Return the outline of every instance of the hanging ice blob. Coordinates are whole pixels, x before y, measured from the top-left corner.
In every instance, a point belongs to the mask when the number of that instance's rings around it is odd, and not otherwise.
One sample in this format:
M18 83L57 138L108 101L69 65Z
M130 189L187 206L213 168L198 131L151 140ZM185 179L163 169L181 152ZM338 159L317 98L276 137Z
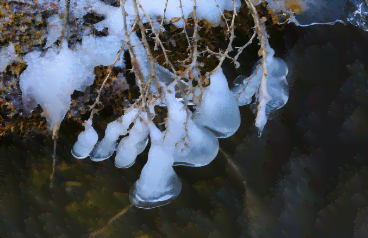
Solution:
M149 132L147 126L138 118L129 132L129 135L121 140L118 146L117 151L115 158L115 166L119 168L128 168L132 166L135 162L136 157L145 149L148 143L148 136Z
M241 106L246 105L251 103L252 99L253 96L258 89L262 79L263 70L262 67L262 59L260 59L253 68L253 70L251 76L247 77L243 75L238 76L234 81L233 84L233 88L232 86L231 91L237 100L238 106Z
M107 159L112 156L116 148L118 137L126 134L129 126L132 122L136 115L139 110L134 108L122 117L113 122L109 123L105 131L105 135L103 139L98 143L91 153L91 160L98 162Z
M83 159L89 156L89 155L93 149L98 140L98 135L97 133L92 126L92 121L90 118L85 124L85 131L84 131L78 135L78 139L76 143L74 145L71 152L74 157L78 159Z
M236 99L234 95L229 89L227 81L225 76L222 71L221 66L218 70L213 73L210 77L210 85L204 89L201 104L197 110L194 120L197 124L209 129L219 138L225 138L229 137L235 133L239 127L241 122L239 108Z
M260 135L271 114L282 107L287 103L289 95L288 87L288 83L286 77L288 73L288 69L286 64L281 58L273 57L267 60L267 75L264 81L261 82L259 90L256 91L256 100L251 106L252 110L257 113L255 124L258 129Z
M175 161L173 166L180 166L199 167L204 166L208 164L213 161L217 154L219 149L219 144L218 140L214 134L206 128L199 126L190 119L188 122L188 135L185 141L184 140L185 146L176 146L175 155ZM180 145L184 143L182 141Z
M130 189L129 196L130 200L135 207L149 209L165 205L173 201L180 193L182 186L181 182L174 170L172 166L174 162L174 145L175 141L169 141L166 144L163 138L163 133L161 132L151 122L150 135L152 144L148 156L148 160L141 172L140 178L136 181ZM172 132L168 132L169 135Z

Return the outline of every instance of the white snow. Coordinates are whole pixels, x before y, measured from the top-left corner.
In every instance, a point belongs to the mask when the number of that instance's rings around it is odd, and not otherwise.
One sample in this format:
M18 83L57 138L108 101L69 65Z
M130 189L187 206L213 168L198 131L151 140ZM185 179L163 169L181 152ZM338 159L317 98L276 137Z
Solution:
M26 70L20 75L20 87L22 92L23 102L26 108L33 110L27 106L32 98L42 107L46 115L48 125L52 128L58 123L62 121L71 103L71 95L75 90L84 91L86 86L91 85L94 79L93 66L84 61L78 53L67 48L67 44L63 44L59 53L56 47L50 48L43 58L40 51L34 51L26 55L24 58L28 66Z
M200 0L196 1L197 11L197 18L201 20L205 19L211 23L216 26L218 25L221 17L221 13L225 10L229 10L231 11L234 9L233 4L233 0ZM166 11L165 18L169 21L174 18L177 17L181 18L184 14L184 18L187 19L193 10L193 0L182 0L182 11L180 5L180 0L169 0ZM142 0L138 2L140 2L143 7L145 12L153 19L157 19L158 16L164 16L164 12L166 0L158 0L154 1L150 0ZM126 10L129 15L134 15L134 9L133 5L132 0L128 0L126 4ZM173 23L176 27L182 28L185 22L181 19L180 21ZM237 12L240 9L241 1L239 0L235 0ZM143 16L143 12L139 8L140 12L140 15Z
M48 48L49 47L59 39L59 38L62 34L62 20L60 16L61 15L55 14L51 16L47 19L48 26L47 29L48 32L47 37L47 41L45 47L44 45L44 49Z
M0 49L0 73L4 71L7 66L13 61L16 60L16 54L15 50L14 45L15 44L11 43L6 47L4 47Z

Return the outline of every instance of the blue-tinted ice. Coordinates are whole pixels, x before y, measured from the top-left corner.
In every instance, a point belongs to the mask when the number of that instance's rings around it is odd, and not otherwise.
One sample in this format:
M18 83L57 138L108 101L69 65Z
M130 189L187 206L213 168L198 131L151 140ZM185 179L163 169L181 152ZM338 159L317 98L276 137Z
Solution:
M236 99L234 95L229 89L227 81L225 76L220 68L210 76L210 85L205 88L203 93L201 105L198 108L196 112L197 114L193 119L197 124L209 129L219 138L225 138L229 137L235 133L238 129L241 122L239 108Z
M182 186L181 182L174 170L172 166L174 161L172 148L167 148L163 146L153 144L150 149L147 162L143 169L139 178L130 189L129 197L131 202L137 207L149 209L167 204L174 200L180 193Z

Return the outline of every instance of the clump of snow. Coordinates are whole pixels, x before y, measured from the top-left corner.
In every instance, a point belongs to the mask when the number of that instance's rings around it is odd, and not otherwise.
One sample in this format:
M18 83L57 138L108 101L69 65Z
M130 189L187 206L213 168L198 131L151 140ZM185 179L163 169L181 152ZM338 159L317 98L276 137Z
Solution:
M45 49L49 47L59 39L60 36L61 38L62 32L62 21L61 17L58 14L54 14L47 19L48 26L47 30L48 32L47 37L47 41L45 47L44 45L44 49Z
M15 44L11 43L6 47L4 47L0 49L0 72L3 72L8 65L13 61L16 60L16 54L15 50L14 45Z
M34 51L26 55L24 58L28 66L26 70L20 75L20 87L22 92L23 102L26 111L32 110L35 104L32 104L33 100L42 107L46 115L47 121L50 128L54 128L54 126L62 121L69 108L71 101L70 95L76 90L84 91L86 86L91 85L94 79L93 66L84 61L78 53L69 49L65 43L60 48L60 52L54 47L49 49L43 58L40 51Z
M200 20L205 19L215 26L219 24L222 11L227 10L232 11L234 8L233 4L233 0L207 0L205 1L196 1L197 17ZM169 0L167 6L165 17L168 21L177 17L181 18L183 15L186 20L193 11L193 0L181 0L182 4L182 11L180 5L180 0ZM145 12L151 17L149 18L157 19L158 16L164 16L164 12L166 0L159 0L155 1L145 0L141 0L140 2L143 7ZM128 0L125 6L126 12L130 15L135 15L134 9L133 5L132 0ZM184 26L184 22L183 19L173 23L176 27L181 28ZM236 8L237 12L240 8L241 4L241 0L235 0ZM143 12L139 9L140 13L143 19Z
M78 139L76 143L74 145L72 150L72 154L75 158L79 159L83 159L87 157L88 157L98 140L98 135L97 133L92 126L92 120L90 119L86 122L85 127L85 131L84 131L78 135Z
M109 36L103 37L87 36L83 37L81 49L80 50L83 55L84 53L84 59L90 63L88 64L96 65L94 66L100 65L109 66L114 62L123 43L122 39L116 36L110 35ZM121 67L125 67L122 57L119 60L117 65L120 65Z

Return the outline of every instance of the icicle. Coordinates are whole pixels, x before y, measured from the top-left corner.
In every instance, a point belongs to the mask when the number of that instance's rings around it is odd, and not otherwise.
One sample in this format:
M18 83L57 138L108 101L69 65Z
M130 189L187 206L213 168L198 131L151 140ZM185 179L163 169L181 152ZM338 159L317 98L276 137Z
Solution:
M148 129L146 125L138 119L137 119L129 133L129 135L121 140L119 144L115 158L115 166L119 168L128 168L132 166L135 162L136 157L145 149L148 143Z
M122 122L118 122L119 119L108 124L106 129L104 138L99 142L91 153L91 160L98 162L109 158L114 153L119 136L126 134L129 126L133 121L139 110L135 108L130 111L122 117Z
M197 110L198 115L194 116L194 121L199 125L201 125L209 129L219 138L225 138L229 137L235 133L239 127L241 122L239 108L235 96L231 92L228 87L227 81L225 76L223 73L221 68L220 68L215 72L211 75L211 84L206 88L204 90L202 101L200 106Z
M93 149L98 140L98 135L97 133L92 126L92 121L91 119L86 122L85 127L85 131L84 131L78 135L78 139L76 143L74 145L71 152L74 157L78 159L83 159L89 156L89 155Z

